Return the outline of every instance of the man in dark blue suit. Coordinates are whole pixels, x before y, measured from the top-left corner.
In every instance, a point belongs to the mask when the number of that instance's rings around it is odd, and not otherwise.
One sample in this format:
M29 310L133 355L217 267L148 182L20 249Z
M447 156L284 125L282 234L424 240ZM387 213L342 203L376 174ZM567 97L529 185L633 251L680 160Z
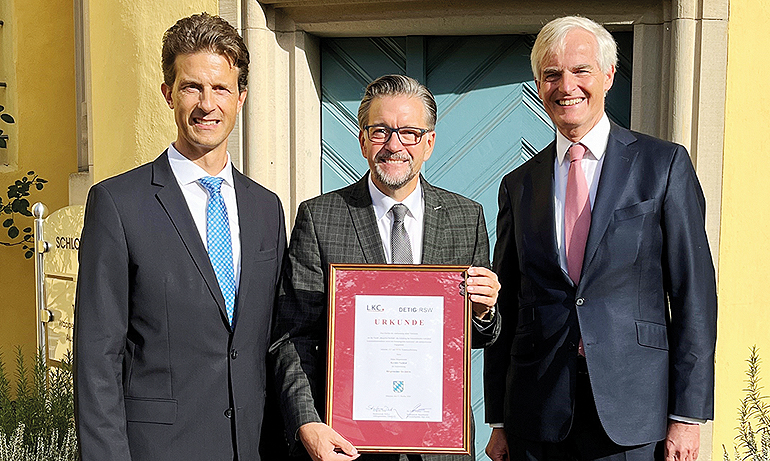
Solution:
M201 460L260 460L258 450L265 403L267 349L277 282L286 241L283 213L278 197L233 168L226 143L246 97L249 54L241 37L225 20L204 13L180 19L163 37L163 96L174 114L178 131L176 140L154 161L94 185L89 193L79 255L80 261L75 318L75 408L82 461Z
M532 64L539 95L557 129L556 140L502 180L499 198L498 235L493 264L502 285L498 303L503 324L499 341L485 351L485 391L487 420L494 428L486 451L493 460L608 459L697 459L699 444L699 423L712 418L716 321L716 291L715 276L704 225L705 200L685 147L621 128L608 120L604 110L605 94L612 86L617 58L616 44L606 29L583 17L566 17L553 20L541 30L532 51Z

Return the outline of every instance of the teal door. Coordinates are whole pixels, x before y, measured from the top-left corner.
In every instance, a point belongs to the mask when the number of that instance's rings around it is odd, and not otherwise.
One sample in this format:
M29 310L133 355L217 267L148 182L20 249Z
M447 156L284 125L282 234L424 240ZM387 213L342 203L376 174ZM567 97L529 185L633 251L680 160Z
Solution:
M554 129L538 98L530 67L529 57L534 37L511 36L452 36L323 39L322 44L322 189L326 192L351 184L360 178L369 168L358 147L357 109L366 85L379 76L392 73L409 75L424 83L434 94L438 108L436 145L433 155L423 166L423 174L430 183L461 194L481 203L484 208L490 242L494 246L496 231L497 193L502 176L530 158L554 139ZM607 114L618 124L628 127L630 122L630 89L632 37L631 32L614 34L620 49L620 61L613 88L607 97ZM476 458L485 459L484 450L490 431L484 423L482 351L474 351L472 371L472 404L476 423Z

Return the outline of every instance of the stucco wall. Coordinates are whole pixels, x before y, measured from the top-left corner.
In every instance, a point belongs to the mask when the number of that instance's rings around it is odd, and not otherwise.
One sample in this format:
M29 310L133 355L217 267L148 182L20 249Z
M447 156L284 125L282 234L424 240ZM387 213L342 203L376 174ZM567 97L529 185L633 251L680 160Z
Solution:
M218 13L218 0L171 0L161 3L149 0L113 1L83 0L84 20L84 37L75 37L73 0L3 0L0 12L5 25L2 30L2 62L0 80L9 82L0 102L17 121L11 132L18 149L10 166L0 166L0 191L6 204L6 187L32 169L48 182L42 191L33 191L29 202L42 201L53 211L69 204L69 175L78 171L76 97L76 46L83 46L85 58L86 101L88 118L88 163L96 181L122 172L155 158L176 136L173 114L164 102L160 89L162 74L160 67L161 36L180 17L203 11ZM7 363L13 359L14 346L21 345L31 354L36 344L34 277L33 259L25 259L20 247L0 246L0 350ZM7 241L6 228L1 228L0 240ZM18 223L30 227L33 219L28 218Z
M86 96L89 109L89 158L95 182L125 171L154 159L176 138L176 131L172 112L165 103L160 90L162 75L160 64L161 41L163 33L181 17L205 11L216 15L218 11L218 0L171 0L160 3L148 0L114 1L87 0L86 43L87 77L90 81L90 88Z
M29 202L43 201L51 211L68 205L68 175L77 171L73 5L72 0L3 0L3 58L5 63L0 80L8 82L8 88L0 89L5 97L13 101L5 108L15 119L14 137L10 141L18 147L16 157L9 166L0 165L0 192L3 204L7 203L7 187L32 169L48 182L40 192L33 188ZM28 354L32 354L36 346L34 276L34 259L26 259L20 246L8 247L0 245L0 349L7 364L12 363L15 345L22 345ZM33 218L15 219L20 228L32 226ZM0 240L8 241L7 228L0 228ZM9 215L2 215L3 221Z
M765 395L770 395L770 305L767 294L770 283L770 242L768 228L770 224L770 203L767 192L768 177L764 152L770 144L770 130L766 127L770 114L770 94L754 84L754 76L763 76L770 71L770 55L761 51L762 45L770 42L770 31L765 22L770 15L770 3L763 0L743 0L730 3L728 50L727 93L724 150L719 285L719 320L717 353L716 410L714 429L714 456L721 456L723 444L732 456L737 423L737 408L744 395L746 363L750 347L756 344L764 361L761 366Z

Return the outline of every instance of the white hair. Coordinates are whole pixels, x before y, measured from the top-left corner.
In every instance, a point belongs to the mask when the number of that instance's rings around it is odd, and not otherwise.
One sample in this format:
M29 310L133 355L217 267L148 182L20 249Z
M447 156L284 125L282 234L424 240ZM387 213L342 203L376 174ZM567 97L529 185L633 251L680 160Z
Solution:
M566 37L569 32L577 28L584 29L595 37L597 44L597 54L596 59L603 74L609 73L611 68L617 65L617 45L611 34L602 26L590 19L578 16L567 16L552 20L545 25L538 34L531 53L531 65L534 78L539 81L541 77L542 66L545 60L555 51L563 51Z

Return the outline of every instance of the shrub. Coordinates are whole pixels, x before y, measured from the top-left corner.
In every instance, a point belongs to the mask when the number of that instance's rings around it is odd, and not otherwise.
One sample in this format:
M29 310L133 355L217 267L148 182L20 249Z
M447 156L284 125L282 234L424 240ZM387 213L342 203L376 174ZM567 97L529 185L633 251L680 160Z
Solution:
M69 352L58 367L48 368L41 353L37 353L31 368L26 362L21 347L16 348L15 398L11 396L11 387L2 354L0 354L0 461L75 461L77 454L77 444L75 432L72 374L72 360Z
M746 394L738 410L738 434L735 438L738 443L734 448L735 454L735 460L769 461L770 447L770 405L767 401L768 397L761 395L762 388L760 384L759 367L760 360L756 346L753 346L748 361L748 366L746 382L747 386L744 390ZM724 460L729 461L730 457L723 444Z

